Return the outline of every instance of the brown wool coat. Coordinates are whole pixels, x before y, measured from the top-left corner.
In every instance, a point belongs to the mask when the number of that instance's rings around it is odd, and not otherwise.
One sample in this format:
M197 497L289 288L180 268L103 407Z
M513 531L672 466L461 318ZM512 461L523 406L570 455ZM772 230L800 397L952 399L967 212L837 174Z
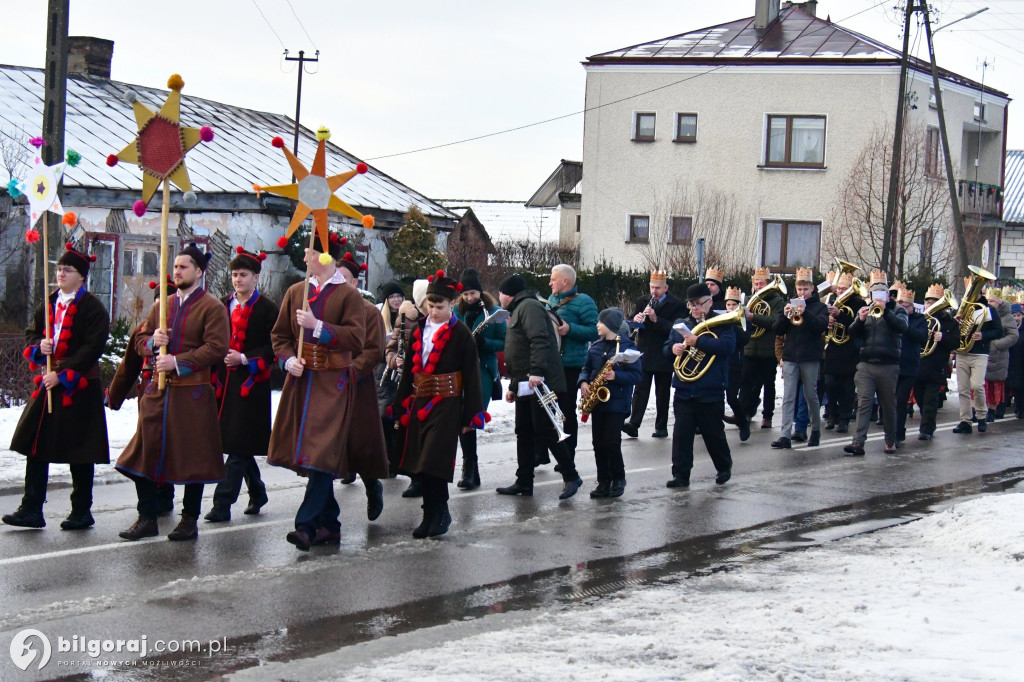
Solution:
M365 318L362 298L353 287L342 284L327 284L310 307L332 338L328 346L341 350L343 369L314 371L305 370L300 377L286 376L271 436L268 463L289 468L302 475L310 471L318 471L338 477L346 475L349 471L347 437L355 399L353 359L362 351L365 337ZM302 307L303 282L289 288L284 297L271 336L277 360L282 363L297 354L297 341L300 329L295 319L295 312ZM303 330L306 343L313 343L311 330Z
M402 472L413 475L422 473L451 482L454 477L455 463L458 440L462 427L469 426L473 417L483 410L479 360L475 341L467 326L457 321L451 335L441 353L435 369L435 374L444 374L458 371L462 372L462 396L443 399L432 408L423 421L418 418L418 410L428 404L430 398L419 398L413 401L407 426L399 427L397 445L401 450L400 468ZM402 404L413 391L412 366L416 356L412 346L414 337L411 332L407 340L407 352L395 406L395 418L400 419L406 412ZM426 318L419 320L418 327L422 332Z
M388 478L388 460L382 425L377 404L377 385L374 372L376 365L382 361L384 348L384 324L379 310L371 303L363 299L365 315L366 337L362 352L355 359L353 365L357 379L356 394L352 410L352 423L358 427L349 429L347 442L349 473L359 473L364 478L375 479Z
M157 386L157 373L154 372L144 389L139 402L138 431L117 461L116 468L126 475L175 484L216 482L224 478L223 455L214 389L208 382L196 385L169 385L162 391ZM188 368L194 373L210 369L224 358L228 348L229 322L224 305L215 297L198 288L181 305L175 293L168 297L169 353L175 356L179 369ZM159 327L159 303L152 307L144 328L136 335L136 350L140 356L149 357L160 349L149 349L152 331Z

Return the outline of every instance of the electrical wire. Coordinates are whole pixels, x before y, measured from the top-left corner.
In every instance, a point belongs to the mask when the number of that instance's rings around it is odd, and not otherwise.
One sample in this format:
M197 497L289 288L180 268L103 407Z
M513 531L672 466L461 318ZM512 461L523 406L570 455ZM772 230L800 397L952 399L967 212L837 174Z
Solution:
M287 3L293 15L314 48L318 53L319 51L318 47L313 40L303 23L294 9L292 5L291 0L286 0Z
M278 40L283 50L287 50L283 42L271 23L269 21L256 2L256 0L251 0L253 5L264 21L268 27Z

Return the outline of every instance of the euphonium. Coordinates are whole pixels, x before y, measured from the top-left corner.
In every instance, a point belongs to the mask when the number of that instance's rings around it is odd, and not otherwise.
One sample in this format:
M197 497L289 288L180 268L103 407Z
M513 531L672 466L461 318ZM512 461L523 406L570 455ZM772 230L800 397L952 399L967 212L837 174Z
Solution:
M925 309L924 313L928 324L928 338L921 353L920 357L926 357L932 354L936 349L938 342L934 339L936 332L941 331L941 324L936 316L939 311L949 308L955 308L957 304L950 290L946 290L943 298L937 301Z
M587 397L582 399L579 406L581 413L581 422L587 422L590 414L598 402L607 402L610 398L610 389L605 385L607 381L605 377L608 372L612 370L615 358L619 351L619 343L617 342L615 352L603 366L594 379L589 385L589 393Z
M674 364L675 373L681 382L692 382L698 380L706 373L715 360L715 356L707 354L692 345L681 355L676 357ZM746 320L744 308L737 308L736 310L718 315L700 322L690 333L698 337L710 333L714 338L718 338L711 330L716 327L732 324L740 325L742 329L746 330Z
M960 345L955 352L964 353L969 353L974 344L973 335L990 316L988 307L976 302L986 281L994 281L997 277L985 269L971 265L967 267L972 273L963 298L958 309ZM981 321L976 321L976 317L981 317Z
M854 315L853 311L845 304L849 299L856 295L863 299L869 295L866 287L860 279L854 278L849 288L840 295L839 295L834 303L834 307L839 308L841 313L846 313L852 318ZM830 329L828 329L824 337L826 344L833 343L841 346L849 341L848 333L845 325L836 321Z
M771 291L777 291L784 296L788 293L786 286L781 275L776 274L771 282L761 289L752 294L751 298L747 302L746 308L754 315L770 316L771 312L771 308L767 302L763 300ZM759 338L765 334L767 329L755 325L755 329L750 334L750 339L755 339Z

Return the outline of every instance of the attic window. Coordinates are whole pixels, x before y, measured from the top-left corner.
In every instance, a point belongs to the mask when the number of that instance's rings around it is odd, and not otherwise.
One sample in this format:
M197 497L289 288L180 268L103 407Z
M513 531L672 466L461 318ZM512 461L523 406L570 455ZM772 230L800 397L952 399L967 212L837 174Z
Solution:
M649 112L635 112L633 141L654 141L655 137L655 132L656 114Z
M676 134L674 140L676 142L696 142L697 136L697 114L693 113L676 113Z
M974 121L985 122L985 105L981 102L976 101L974 104Z

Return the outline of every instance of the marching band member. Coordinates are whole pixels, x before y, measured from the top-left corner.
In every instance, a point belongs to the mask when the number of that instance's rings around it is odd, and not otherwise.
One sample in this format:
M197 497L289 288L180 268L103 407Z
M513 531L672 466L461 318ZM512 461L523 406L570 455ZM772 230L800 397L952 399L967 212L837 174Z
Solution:
M684 316L685 303L670 293L666 271L654 270L650 277L650 296L643 296L636 299L634 313L629 324L636 329L636 346L644 355L642 379L633 393L631 415L622 428L623 432L632 437L638 437L638 431L648 404L652 385L654 385L656 406L655 427L653 437L668 437L667 424L673 372L671 360L665 357L662 350L675 320Z
M991 318L983 323L978 330L972 333L973 345L968 352L959 352L959 345L955 354L959 401L959 424L953 429L953 433L968 434L973 432L972 423L976 415L979 434L986 431L987 402L985 388L985 376L989 360L990 343L1003 335L1002 323L997 309L989 307ZM984 295L979 295L977 302L984 306L988 306L988 301ZM958 313L954 318L960 323L960 317Z
M708 287L711 292L712 298L712 310L724 310L725 306L724 299L724 269L709 266L707 269L704 282Z
M920 371L921 353L928 338L928 324L926 316L916 311L914 303L914 290L902 289L897 296L897 305L903 308L908 316L908 326L902 337L902 343L899 362L899 373L896 391L895 415L896 419L896 441L897 447L906 440L906 421L908 417L908 407L911 393Z
M845 343L829 343L824 350L824 386L828 400L825 430L835 429L839 433L847 433L850 420L853 413L855 394L854 377L859 354L859 348L857 342L851 338ZM851 298L847 299L842 310L833 305L828 307L829 313L829 330L841 325L845 327L847 335L857 313L866 304L859 295L854 294ZM852 286L853 276L848 272L841 272L832 292L838 297L843 294Z
M945 309L936 312L935 316L940 330L935 332L933 340L936 345L935 350L927 356L921 358L917 379L914 385L913 392L921 413L919 440L931 440L935 431L940 392L946 380L946 372L950 355L959 345L959 328L950 311ZM941 284L935 283L928 288L924 298L925 306L929 307L945 297L945 292Z
M419 279L414 281L412 289L413 298L402 302L399 308L400 325L396 326L385 347L385 365L392 370L397 370L400 376L405 356L409 355L410 338L418 323L425 316L426 294L428 283L427 279ZM399 466L401 444L394 442L394 434L392 434L392 447L388 450L389 457L390 475L394 477L401 473ZM417 498L423 495L418 479L412 478L408 487L401 495L405 498ZM391 404L391 411L393 415L395 405ZM399 353L400 348L405 355Z
M57 289L44 304L49 306L52 333L47 340L43 303L39 306L25 334L28 345L24 353L32 368L42 365L44 373L36 378L36 389L24 409L13 436L10 448L26 457L24 495L18 510L2 517L3 524L41 529L46 525L43 513L50 463L69 463L72 477L71 512L61 524L62 530L83 530L95 524L91 514L94 465L109 463L109 449L98 362L104 351L109 331L109 318L103 304L85 289L89 268L95 257L77 251L69 243L57 262ZM47 355L51 358L51 370L45 371Z
M706 447L717 471L716 484L724 484L731 478L732 458L724 430L724 393L727 385L728 359L735 351L736 339L734 330L730 324L715 329L716 338L710 334L696 335L673 328L663 350L666 356L683 356L692 346L717 358L704 375L694 381L684 382L674 375L673 382L675 393L673 404L675 420L672 443L672 478L665 484L670 488L689 488L693 459L693 442L698 425ZM689 315L681 321L691 330L703 320L714 318L712 293L705 282L689 286L686 292Z
M271 407L270 368L275 358L270 334L279 312L278 307L258 290L258 280L265 254L249 252L239 246L235 257L229 265L234 293L223 299L232 326L228 353L214 371L214 383L219 405L219 416L223 449L227 457L225 464L225 479L217 485L213 498L213 507L204 518L211 522L225 522L231 519L230 507L237 501L244 478L250 500L244 514L257 514L268 500L256 457L266 457L271 433Z
M827 329L829 315L826 307L820 300L813 282L813 272L811 268L796 268L796 294L803 304L795 306L791 301L784 306L783 314L776 323L775 330L777 334L785 336L782 356L784 387L782 436L771 444L772 448L790 449L796 408L798 384L802 382L810 419L811 433L807 446L816 446L820 443L821 413L816 387L823 351L822 335ZM794 318L799 315L800 324L794 324Z
M729 372L726 393L726 400L733 413L732 417L724 417L723 422L728 423L735 423L738 427L741 442L748 440L750 435L749 418L744 411L739 395L740 384L744 359L743 350L749 341L749 333L742 329L738 329L733 331L736 336L736 346L735 351L729 358ZM730 287L726 289L725 300L726 310L730 312L737 309L741 304L741 294L738 287Z
M762 299L768 306L770 312L766 315L747 311L746 316L751 337L744 350L744 359L741 377L740 399L746 417L753 420L763 391L762 418L760 429L771 429L775 405L775 382L779 363L775 354L776 334L774 330L775 324L782 314L785 304L785 300L779 291L771 290ZM768 286L771 278L770 268L760 267L755 269L752 279L752 294L764 289ZM763 332L753 338L758 330Z

